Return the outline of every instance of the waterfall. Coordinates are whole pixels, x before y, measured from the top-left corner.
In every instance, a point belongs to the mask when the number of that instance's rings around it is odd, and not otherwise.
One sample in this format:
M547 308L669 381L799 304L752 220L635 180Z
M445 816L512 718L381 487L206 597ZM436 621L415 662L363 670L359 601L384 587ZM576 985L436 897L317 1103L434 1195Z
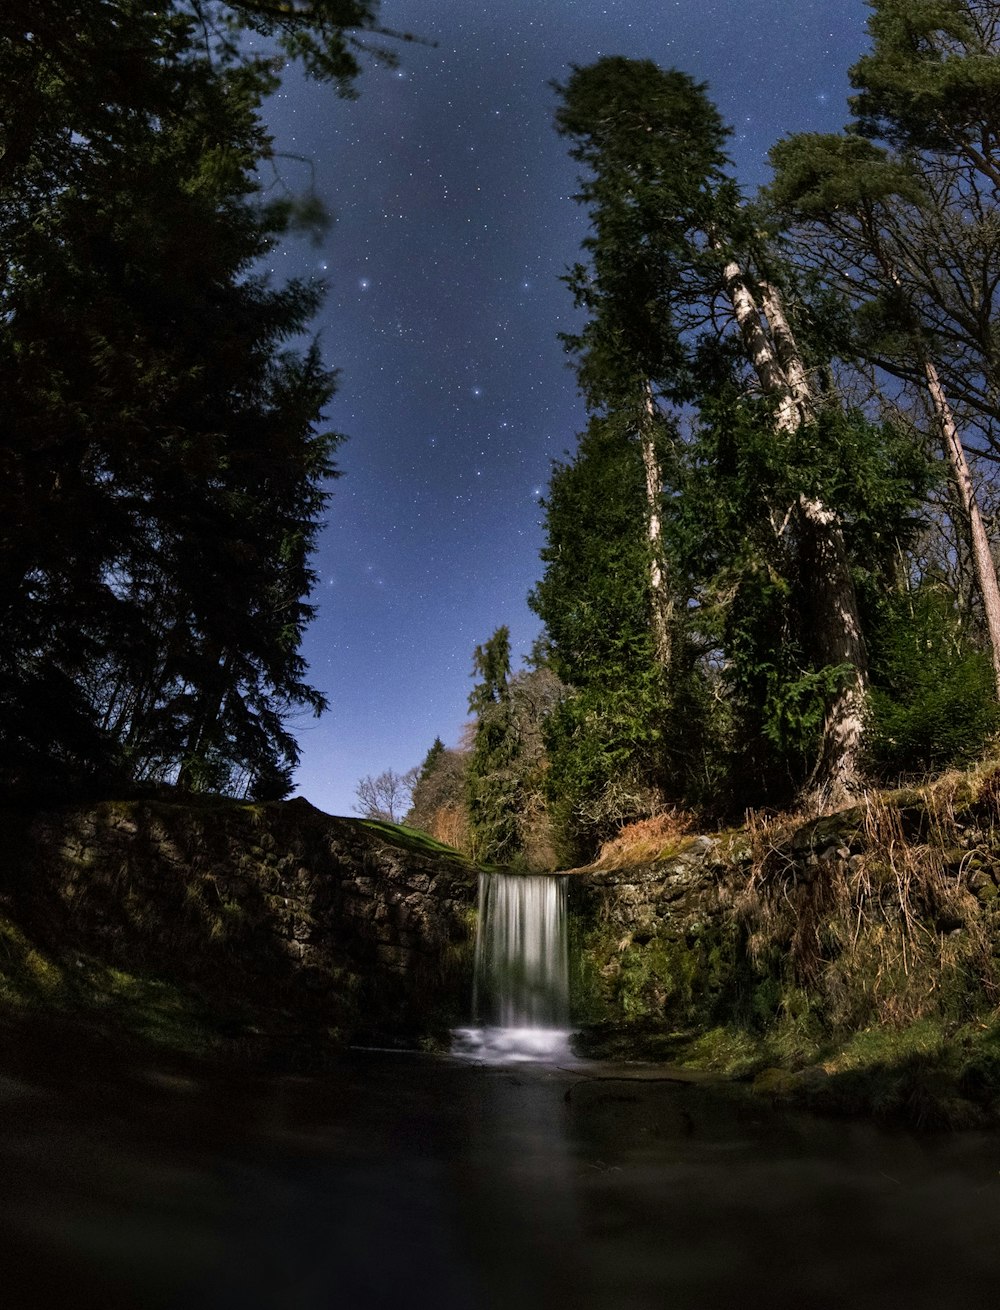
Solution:
M455 1030L453 1053L494 1062L511 1059L570 1059L569 1042L568 936L566 914L566 878L561 876L480 873L472 1010L474 1027Z

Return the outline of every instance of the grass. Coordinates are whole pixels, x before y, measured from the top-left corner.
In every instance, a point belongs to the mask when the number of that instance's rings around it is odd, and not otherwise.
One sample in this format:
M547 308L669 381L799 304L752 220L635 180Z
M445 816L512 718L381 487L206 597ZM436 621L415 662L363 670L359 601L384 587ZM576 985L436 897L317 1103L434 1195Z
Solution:
M694 816L681 810L672 810L665 813L624 825L613 838L603 843L597 858L588 868L597 871L609 871L668 859L680 853L686 840L692 837L695 821Z
M461 852L419 830L381 820L361 819L352 821L362 827L374 832L391 844L408 852L430 856L444 856L471 867L473 862Z
M701 1031L673 1032L608 1030L591 1032L577 1046L580 1055L609 1059L639 1059L665 1061L677 1067L715 1075L770 1103L836 1116L866 1117L923 1131L995 1126L1000 1120L1000 1023L977 1023L958 1030L928 1019L898 1029L870 1028L835 1041L808 1043L791 1040L778 1029L755 1033L735 1025L723 1025Z
M585 979L598 996L582 1046L590 1054L665 1060L737 1081L764 1097L828 1113L865 1115L926 1129L1000 1123L1000 772L996 759L894 792L872 792L846 811L814 819L798 814L749 815L743 832L720 835L704 895L718 894L721 916L714 936L700 937L690 927L699 907L672 901L667 916L635 933L636 911L626 892L619 905L611 889L584 945L592 965ZM631 826L602 851L596 870L654 863L684 851L690 830L683 816Z
M112 967L89 955L74 953L62 961L56 961L7 918L0 918L0 1002L9 1015L29 1021L36 1013L61 1014L94 1028L107 1029L153 1046L192 1055L207 1055L219 1050L228 1027L232 1031L233 1017L214 1015L199 997L159 978Z

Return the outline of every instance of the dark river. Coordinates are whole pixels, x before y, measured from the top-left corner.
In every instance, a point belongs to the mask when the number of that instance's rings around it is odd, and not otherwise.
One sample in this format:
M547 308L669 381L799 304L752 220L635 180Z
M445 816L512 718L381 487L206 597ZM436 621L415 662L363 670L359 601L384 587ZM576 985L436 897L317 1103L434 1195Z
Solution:
M443 1057L353 1052L334 1073L307 1077L207 1077L72 1057L8 1059L0 1083L0 1303L5 1309L116 1307L329 1308L430 1306L438 1310L664 1307L668 1309L878 1307L937 1310L994 1306L1000 1301L1000 1137L981 1134L917 1138L864 1125L792 1116L703 1088L634 1078L643 1068L480 1066Z

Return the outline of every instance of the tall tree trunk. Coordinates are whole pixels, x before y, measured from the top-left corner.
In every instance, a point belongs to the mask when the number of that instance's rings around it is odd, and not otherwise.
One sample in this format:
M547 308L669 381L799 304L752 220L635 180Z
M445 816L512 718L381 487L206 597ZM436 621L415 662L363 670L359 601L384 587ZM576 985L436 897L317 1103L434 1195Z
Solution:
M797 503L804 571L809 583L812 612L811 634L818 666L844 668L844 676L827 703L819 753L807 786L811 803L821 810L834 809L852 800L861 789L859 762L863 737L867 681L867 660L856 597L839 516L819 499L801 494ZM761 290L768 331L756 301L738 264L731 259L724 267L725 287L746 347L765 394L775 398L777 430L793 435L815 416L815 399L776 288L766 286Z
M671 659L671 627L673 604L667 582L662 532L662 473L656 450L656 413L651 384L647 381L644 388L644 419L640 426L640 439L646 484L651 624L655 660L664 669L668 669Z
M967 523L972 549L973 568L986 622L997 696L1000 701L1000 590L995 563L978 502L963 444L957 428L948 398L935 365L926 348L919 318L912 305L907 301L912 337L920 360L933 410ZM885 275L899 292L905 295L901 277L876 232L868 226L867 235Z
M990 646L997 695L1000 700L1000 587L989 541L978 504L964 448L956 426L949 402L933 362L925 356L923 367L933 408L970 531L973 565L983 606Z

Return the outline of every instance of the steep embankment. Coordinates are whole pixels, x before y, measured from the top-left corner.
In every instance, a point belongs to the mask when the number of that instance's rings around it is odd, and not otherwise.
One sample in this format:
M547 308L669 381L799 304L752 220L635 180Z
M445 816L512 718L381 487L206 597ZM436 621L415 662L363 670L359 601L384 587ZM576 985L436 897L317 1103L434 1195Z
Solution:
M457 1019L456 998L467 996L477 872L456 853L404 830L326 816L303 800L261 805L212 800L203 804L126 801L3 817L5 854L0 875L0 999L8 1016L60 1013L173 1047L317 1062L325 1048L362 1036L382 1038L440 1032Z
M601 1054L644 1053L742 1077L767 1095L831 1110L861 1110L920 1123L962 1123L1000 1116L1000 771L993 769L943 780L929 789L872 796L846 811L815 821L774 820L712 837L681 837L674 848L638 865L580 870L569 886L579 973L576 989L586 1049Z

